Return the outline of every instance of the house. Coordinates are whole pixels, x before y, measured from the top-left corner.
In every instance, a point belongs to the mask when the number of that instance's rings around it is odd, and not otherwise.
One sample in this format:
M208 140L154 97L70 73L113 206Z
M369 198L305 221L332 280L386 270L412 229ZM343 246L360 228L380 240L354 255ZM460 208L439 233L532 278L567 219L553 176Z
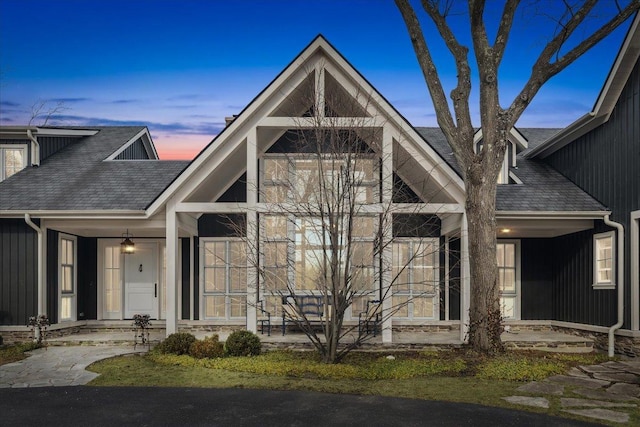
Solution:
M23 334L28 316L47 312L58 335L106 325L129 325L133 314L147 314L165 325L166 333L198 329L215 330L243 327L256 332L261 307L276 317L280 314L283 281L303 294L314 294L312 267L324 234L314 231L318 213L293 211L308 202L320 164L331 179L357 164L358 181L354 195L359 201L357 245L369 254L351 267L374 279L345 318L354 323L367 300L382 298L382 308L394 313L382 322L382 343L392 343L397 331L455 330L464 341L468 317L470 286L463 180L457 164L439 128L414 128L321 36L316 37L192 162L159 161L146 127L0 127L0 150L11 162L3 163L4 181L0 182L0 331L5 336ZM525 128L512 130L498 190L498 258L503 316L510 327L559 329L593 337L605 349L610 332L619 351L640 355L640 333L638 329L638 288L639 136L638 21L636 17L593 115L566 129ZM348 133L361 149L350 160L309 162L309 153L300 151L298 143L318 130ZM611 164L596 167L605 158L594 148L590 160L584 151L605 143ZM482 130L477 130L476 141L481 150ZM135 244L130 252L123 244Z

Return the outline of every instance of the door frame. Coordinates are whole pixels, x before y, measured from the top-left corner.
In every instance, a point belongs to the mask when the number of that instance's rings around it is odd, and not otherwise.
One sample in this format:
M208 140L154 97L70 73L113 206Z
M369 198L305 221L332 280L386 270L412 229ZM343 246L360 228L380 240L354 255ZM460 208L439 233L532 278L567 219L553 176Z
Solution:
M97 320L126 320L124 316L125 310L125 288L124 265L122 261L126 255L120 253L120 282L122 286L121 291L121 304L120 315L116 318L105 318L104 311L104 249L108 246L120 246L121 239L111 238L98 238L97 265L97 281L98 285L97 294ZM144 244L148 243L156 245L156 276L158 283L158 318L163 321L163 313L161 304L165 297L163 290L165 285L166 280L163 276L162 266L163 250L166 244L165 238L160 239L156 238L140 238L135 241L136 244Z
M629 259L630 263L630 277L631 281L630 285L631 309L631 330L640 330L640 261L638 261L640 257L640 210L630 212L630 255Z

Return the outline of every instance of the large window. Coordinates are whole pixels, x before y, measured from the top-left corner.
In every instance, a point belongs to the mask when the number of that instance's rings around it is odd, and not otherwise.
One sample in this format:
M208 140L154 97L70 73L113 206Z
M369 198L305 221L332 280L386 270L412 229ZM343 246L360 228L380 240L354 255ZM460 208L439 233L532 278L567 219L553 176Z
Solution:
M26 165L26 151L27 153L26 145L10 145L0 145L0 182L8 178L24 168Z
M76 290L77 274L76 267L77 251L76 247L77 241L74 236L60 235L59 242L59 288L60 294L59 321L72 321L76 320Z
M356 315L366 304L366 299L377 299L376 286L374 243L377 227L376 216L360 216L343 219L337 227L343 231L338 237L338 242L332 247L328 231L329 227L327 218L263 215L261 219L261 233L262 297L265 301L266 309L278 317L281 307L281 297L293 291L297 293L318 294L324 293L331 284L331 262L334 257L333 249L337 251L335 255L337 262L335 266L340 283L350 287L353 293L353 301L352 314ZM349 278L343 277L347 266Z
M502 316L507 319L519 319L519 284L520 280L519 263L519 241L506 241L502 240L497 243L496 250L498 270L498 279L500 291L500 303Z
M432 238L411 239L407 238L398 238L393 242L392 251L393 306L395 311L395 317L410 319L434 319L437 315L437 296L439 277L438 270L439 262L438 239Z
M104 262L103 281L104 291L103 314L104 318L120 318L122 309L122 277L120 261L121 261L120 244L114 244L109 246L104 246Z
M615 233L612 231L594 235L594 278L593 287L601 289L610 289L615 288Z
M322 202L320 196L334 197L347 187L349 194L353 195L357 203L372 203L377 200L378 172L378 163L372 156L364 156L354 157L348 161L341 158L307 158L303 156L290 157L271 155L262 159L262 190L261 201L268 203L282 203L287 201L299 203L317 204ZM330 189L322 192L322 188Z
M202 268L201 275L203 283L202 289L203 295L202 310L204 319L229 319L246 317L247 269L246 244L240 240L203 240L201 248L201 264Z

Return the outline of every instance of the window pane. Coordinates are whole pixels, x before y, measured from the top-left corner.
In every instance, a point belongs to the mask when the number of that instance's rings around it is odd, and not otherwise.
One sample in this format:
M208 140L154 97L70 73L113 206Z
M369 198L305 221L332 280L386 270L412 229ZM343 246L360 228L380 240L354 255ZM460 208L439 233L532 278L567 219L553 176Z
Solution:
M515 269L502 269L500 272L500 289L504 292L515 292Z
M506 318L515 318L515 297L500 297L501 310L502 316Z
M24 168L24 150L20 149L3 149L5 155L4 158L4 164L5 178L8 178L19 171Z
M263 190L264 196L264 200L262 200L266 203L284 203L287 199L287 187L283 186L265 185Z
M413 305L413 317L424 317L431 318L434 314L433 310L434 310L433 298L418 297L412 299Z
M226 268L205 268L205 292L225 292L225 278Z
M246 317L246 297L242 296L234 296L230 298L230 317Z
M246 292L247 286L246 267L238 267L234 268L230 268L230 284L229 288L230 292Z
M366 216L360 216L358 217L353 217L352 224L352 236L361 238L368 237L374 237L376 233L375 224L375 218Z
M368 181L370 182L375 180L375 160L370 158L361 158L354 161L354 182Z
M72 293L74 289L73 282L73 267L69 266L62 266L61 268L62 272L61 277L61 292Z
M283 291L287 290L287 272L286 268L265 268L264 286L267 291Z
M205 318L225 318L225 296L205 296L204 299L205 311Z
M270 239L282 239L287 238L287 218L284 216L275 216L269 215L264 217L264 224L265 228L264 232L265 238Z
M507 267L515 267L515 244L511 243L509 244L505 244L504 247L504 252L505 260L504 265Z
M71 320L72 318L72 307L73 297L62 297L61 300L61 320Z
M267 158L263 160L265 169L264 174L264 180L281 181L286 181L288 178L288 159L279 159Z
M244 242L229 242L230 258L230 264L236 266L241 266L246 267L247 260L245 247L246 247Z
M409 298L401 296L393 296L392 301L393 305L392 310L395 312L394 317L408 317L408 304Z

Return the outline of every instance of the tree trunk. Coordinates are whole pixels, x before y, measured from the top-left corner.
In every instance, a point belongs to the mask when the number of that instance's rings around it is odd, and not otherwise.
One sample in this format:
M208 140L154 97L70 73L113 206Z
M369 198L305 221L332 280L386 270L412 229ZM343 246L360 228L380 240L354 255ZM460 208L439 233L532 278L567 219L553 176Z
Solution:
M484 352L499 352L504 349L500 337L502 330L502 320L500 311L496 251L496 230L495 207L496 185L488 177L481 162L477 162L468 171L466 183L467 188L466 209L468 226L469 253L471 277L471 295L469 315L469 344L473 349Z

